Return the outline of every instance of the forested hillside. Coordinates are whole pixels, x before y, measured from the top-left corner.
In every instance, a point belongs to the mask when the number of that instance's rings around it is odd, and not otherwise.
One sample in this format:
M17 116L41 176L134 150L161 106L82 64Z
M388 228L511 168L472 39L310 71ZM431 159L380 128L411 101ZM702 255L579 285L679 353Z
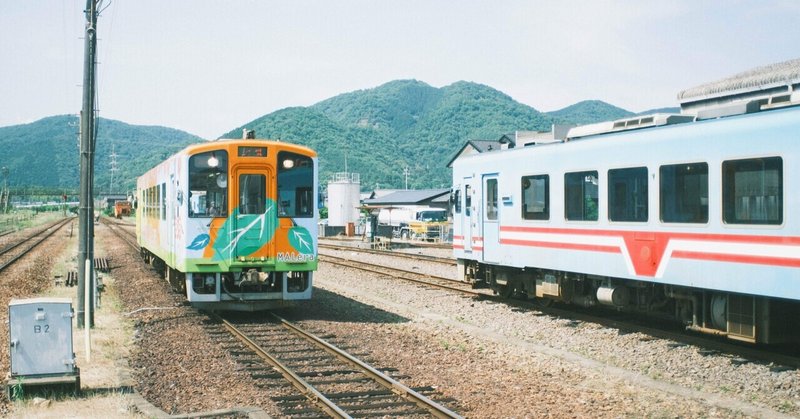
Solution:
M76 191L79 185L79 120L76 116L64 115L44 118L33 123L0 128L0 149L5 150L0 155L0 166L9 168L8 185L14 189L60 191ZM100 118L97 123L98 132L95 153L95 190L107 193L111 187L111 160L112 149L116 153L117 171L114 176L113 192L127 192L135 186L135 178L164 158L201 139L185 132L169 128L154 126L136 126L113 120Z
M268 114L233 129L220 138L241 138L242 128L255 130L258 138L274 139L306 145L316 150L320 156L321 183L325 184L331 173L347 170L361 174L362 189L405 187L404 168L409 168L408 188L436 188L450 185L450 170L444 166L468 139L497 139L503 134L521 130L549 130L552 123L583 124L632 116L631 112L600 101L585 101L554 112L542 113L488 86L462 81L438 88L417 80L397 80L374 88L341 94L308 107L285 108ZM9 185L15 187L75 190L78 186L78 118L74 116L53 116L28 124L0 128L0 144L7 152L0 155L0 167L9 167ZM100 118L95 161L96 191L126 192L133 188L137 177L163 159L188 145L203 140L186 132L158 126L138 126ZM116 153L117 168L111 188L111 149Z

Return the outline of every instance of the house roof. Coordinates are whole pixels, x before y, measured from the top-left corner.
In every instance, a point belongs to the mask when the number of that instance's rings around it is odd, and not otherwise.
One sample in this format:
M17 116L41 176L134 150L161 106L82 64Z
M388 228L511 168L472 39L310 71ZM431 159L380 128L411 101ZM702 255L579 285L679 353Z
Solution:
M502 144L509 144L509 148L513 148L514 146L513 136L509 138L509 135L504 135L498 140L468 140L453 156L447 163L446 167L452 167L452 163L461 156L466 154L467 149L470 148L474 150L478 153L483 153L489 151L498 150L502 149Z
M421 205L427 202L432 202L438 198L449 193L449 189L445 188L443 189L409 190L402 190L379 198L369 199L364 201L365 205L373 206L390 205Z
M766 90L774 87L790 85L800 83L800 58L787 61L759 67L716 81L704 84L682 91L678 95L678 100L682 103L691 102L725 96L729 96L753 91Z

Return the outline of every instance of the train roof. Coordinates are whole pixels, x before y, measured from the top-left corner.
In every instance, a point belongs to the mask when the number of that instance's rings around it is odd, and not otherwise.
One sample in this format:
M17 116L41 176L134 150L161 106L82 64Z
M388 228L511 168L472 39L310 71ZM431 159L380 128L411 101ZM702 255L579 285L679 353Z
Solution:
M800 89L800 58L769 65L757 67L719 80L707 83L681 91L677 97L684 113L694 109L740 101L760 99L778 95L789 95Z
M304 146L275 140L263 139L219 139L212 141L208 141L191 145L186 148L182 151L188 154L193 154L225 148L233 146L268 146L311 156L316 158L316 151Z

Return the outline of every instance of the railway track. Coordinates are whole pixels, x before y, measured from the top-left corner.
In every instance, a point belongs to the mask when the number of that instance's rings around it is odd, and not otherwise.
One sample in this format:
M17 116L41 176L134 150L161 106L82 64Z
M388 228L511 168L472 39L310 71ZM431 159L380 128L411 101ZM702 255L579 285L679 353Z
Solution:
M11 243L0 250L0 271L2 271L24 256L45 240L53 235L65 225L72 221L72 217L53 222L44 227L37 230L32 234L17 241Z
M573 306L558 304L547 307L530 300L503 298L483 289L479 290L473 289L470 285L448 278L426 275L421 273L327 255L320 255L321 261L415 283L513 306L517 310L539 313L576 322L593 323L618 330L622 333L642 333L645 339L662 339L674 341L673 348L690 345L698 347L698 351L703 355L722 354L730 357L732 363L743 364L754 362L770 364L773 370L800 369L800 351L796 348L773 348L740 343L690 332L677 327L673 321L668 323L645 321L634 313L600 310L588 310Z
M107 217L101 217L101 221L114 233L121 239L138 253L140 249L137 241L136 234L128 229L128 227L135 227L135 225L124 223L120 223L113 220Z
M316 336L275 315L271 321L253 323L250 317L240 323L235 320L226 320L215 314L210 314L216 321L209 333L212 337L216 338L237 361L247 366L249 373L261 386L276 390L275 381L288 381L296 389L295 394L283 394L272 398L287 417L313 417L324 415L340 418L358 417L401 416L459 418L458 414L427 397L434 392L432 388L409 388L387 374L344 351L321 337Z
M410 270L401 269L383 265L359 261L331 255L327 255L319 254L319 260L323 262L356 269L415 283L427 286L456 292L479 298L494 298L494 296L490 291L473 289L471 285L446 277L427 274Z
M413 254L387 250L367 249L350 246L319 243L319 248L343 251L353 251L363 253L376 254L376 255L397 257L429 262L439 263L451 266L456 266L456 262L455 259L448 257L440 257L422 254Z

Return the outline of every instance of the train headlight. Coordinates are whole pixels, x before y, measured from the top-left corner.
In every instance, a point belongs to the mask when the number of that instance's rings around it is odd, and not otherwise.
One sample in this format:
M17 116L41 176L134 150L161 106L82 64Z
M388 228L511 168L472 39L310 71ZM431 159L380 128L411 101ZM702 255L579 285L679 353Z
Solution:
M216 158L214 153L213 152L210 158L209 158L207 162L210 168L211 167L217 167L219 164L219 160Z
M290 169L294 167L294 160L290 159L287 159L282 162L283 168L288 169Z

